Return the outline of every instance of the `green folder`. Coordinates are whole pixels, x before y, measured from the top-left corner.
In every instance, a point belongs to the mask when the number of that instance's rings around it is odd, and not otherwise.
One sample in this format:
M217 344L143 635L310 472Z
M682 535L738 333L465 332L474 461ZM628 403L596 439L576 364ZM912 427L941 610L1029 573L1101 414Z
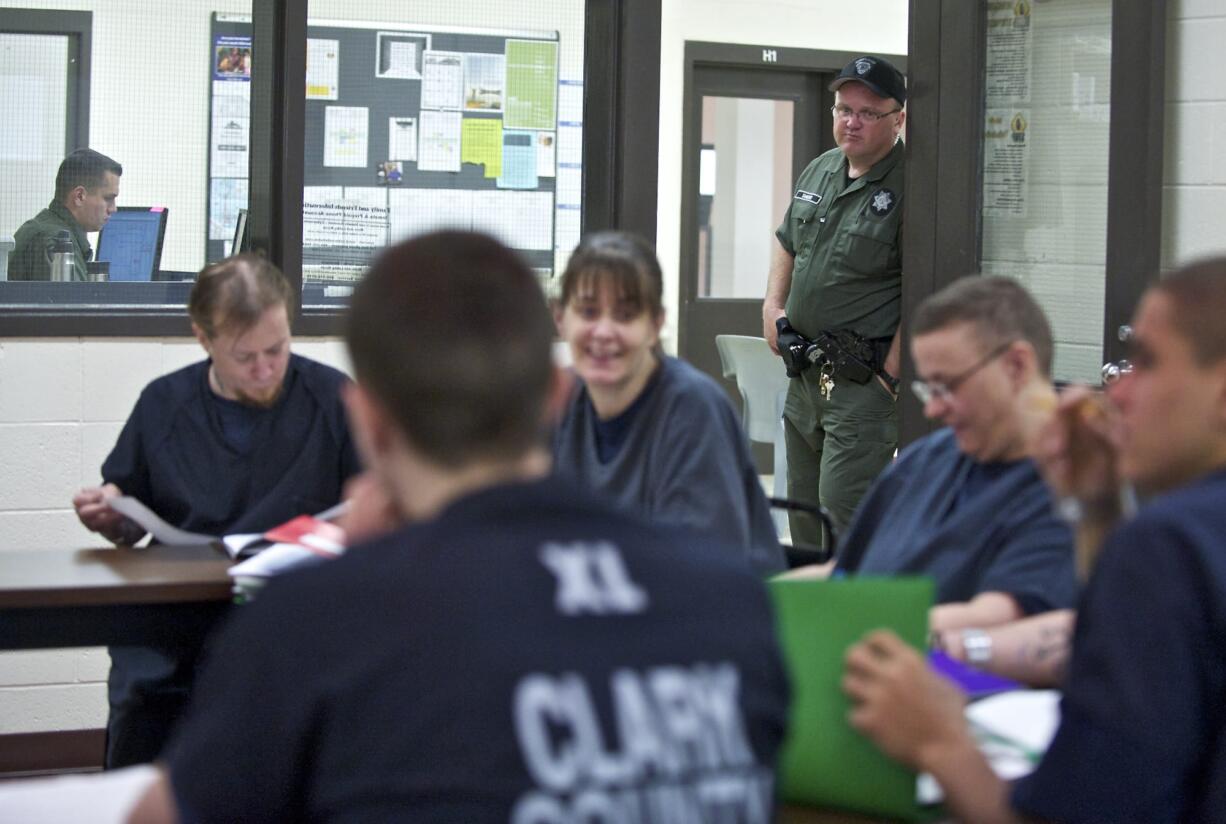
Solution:
M856 578L824 581L808 580L776 580L769 583L776 611L776 623L793 685L789 730L779 767L779 792L787 803L832 807L911 820L931 819L935 811L916 802L916 773L885 757L872 743L851 728L847 719L850 702L841 689L845 651L872 629L889 628L920 651L925 647L928 611L933 601L933 582L923 578Z

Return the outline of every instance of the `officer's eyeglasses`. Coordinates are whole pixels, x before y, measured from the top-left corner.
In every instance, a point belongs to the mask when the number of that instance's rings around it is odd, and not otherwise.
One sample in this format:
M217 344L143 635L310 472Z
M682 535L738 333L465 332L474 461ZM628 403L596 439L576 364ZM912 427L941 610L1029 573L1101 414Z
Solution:
M866 109L856 111L844 105L836 105L831 108L832 114L837 118L845 122L849 122L854 118L858 118L860 121L868 123L875 123L886 117L901 111L901 107L885 112L878 112Z
M927 405L931 400L949 401L960 386L993 360L1003 354L1016 341L1010 340L998 346L977 362L957 375L944 381L930 381L916 380L912 382L911 387L912 391L922 404Z

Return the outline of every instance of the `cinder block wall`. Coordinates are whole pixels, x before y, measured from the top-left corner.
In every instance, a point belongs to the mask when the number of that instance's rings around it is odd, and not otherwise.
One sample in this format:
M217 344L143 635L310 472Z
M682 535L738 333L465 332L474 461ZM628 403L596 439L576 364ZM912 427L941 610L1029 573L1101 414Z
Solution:
M1226 36L1226 0L1170 0L1168 22L1165 124L1165 151L1162 266L1166 270L1202 255L1226 253L1226 169L1226 58L1220 46Z
M0 339L0 494L0 551L105 545L102 540L79 525L71 506L71 496L79 487L100 483L100 467L143 387L153 378L204 357L195 340L103 340L78 338L50 340ZM103 649L0 653L0 734L102 727L106 717L105 678L110 662ZM339 340L297 339L293 351L348 371L348 359Z

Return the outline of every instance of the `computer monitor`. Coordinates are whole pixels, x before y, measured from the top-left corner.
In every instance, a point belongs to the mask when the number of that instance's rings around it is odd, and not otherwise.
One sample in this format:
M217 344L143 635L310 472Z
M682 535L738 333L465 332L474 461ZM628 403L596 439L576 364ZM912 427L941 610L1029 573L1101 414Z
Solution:
M237 255L248 250L247 226L248 222L248 209L239 209L236 222L236 226L230 250L230 255Z
M109 281L150 281L159 270L168 211L165 207L134 207L122 206L112 215L102 229L98 239L96 259L110 262Z

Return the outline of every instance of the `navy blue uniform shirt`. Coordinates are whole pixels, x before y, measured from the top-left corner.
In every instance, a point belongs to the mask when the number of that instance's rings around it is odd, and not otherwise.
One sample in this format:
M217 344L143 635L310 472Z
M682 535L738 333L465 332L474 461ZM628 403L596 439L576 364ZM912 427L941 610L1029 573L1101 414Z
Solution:
M184 821L437 822L722 820L765 823L772 819L774 763L784 734L788 689L767 594L735 552L681 528L652 526L597 502L563 480L486 488L454 503L431 522L407 526L322 565L280 577L221 634L168 760L171 783Z
M1080 606L1057 734L1039 767L1016 787L1012 802L1020 811L1044 820L1082 823L1143 824L1226 822L1226 471L1220 471L1184 489L1154 500L1133 520L1120 525L1108 539Z
M937 603L968 601L983 592L1002 592L1012 596L1026 615L1073 606L1077 594L1071 529L1054 515L1051 495L1031 460L981 465L958 449L953 432L948 427L925 437L908 447L871 487L839 545L837 570L844 573L887 575L927 575L935 579Z
M209 361L200 362L154 380L144 389L115 446L102 467L103 481L117 485L126 494L140 499L167 522L185 530L213 535L265 531L298 515L318 512L340 501L344 481L361 470L338 393L347 379L340 371L296 355L291 355L281 396L250 433L250 449L240 452L226 436L220 412L208 383Z

